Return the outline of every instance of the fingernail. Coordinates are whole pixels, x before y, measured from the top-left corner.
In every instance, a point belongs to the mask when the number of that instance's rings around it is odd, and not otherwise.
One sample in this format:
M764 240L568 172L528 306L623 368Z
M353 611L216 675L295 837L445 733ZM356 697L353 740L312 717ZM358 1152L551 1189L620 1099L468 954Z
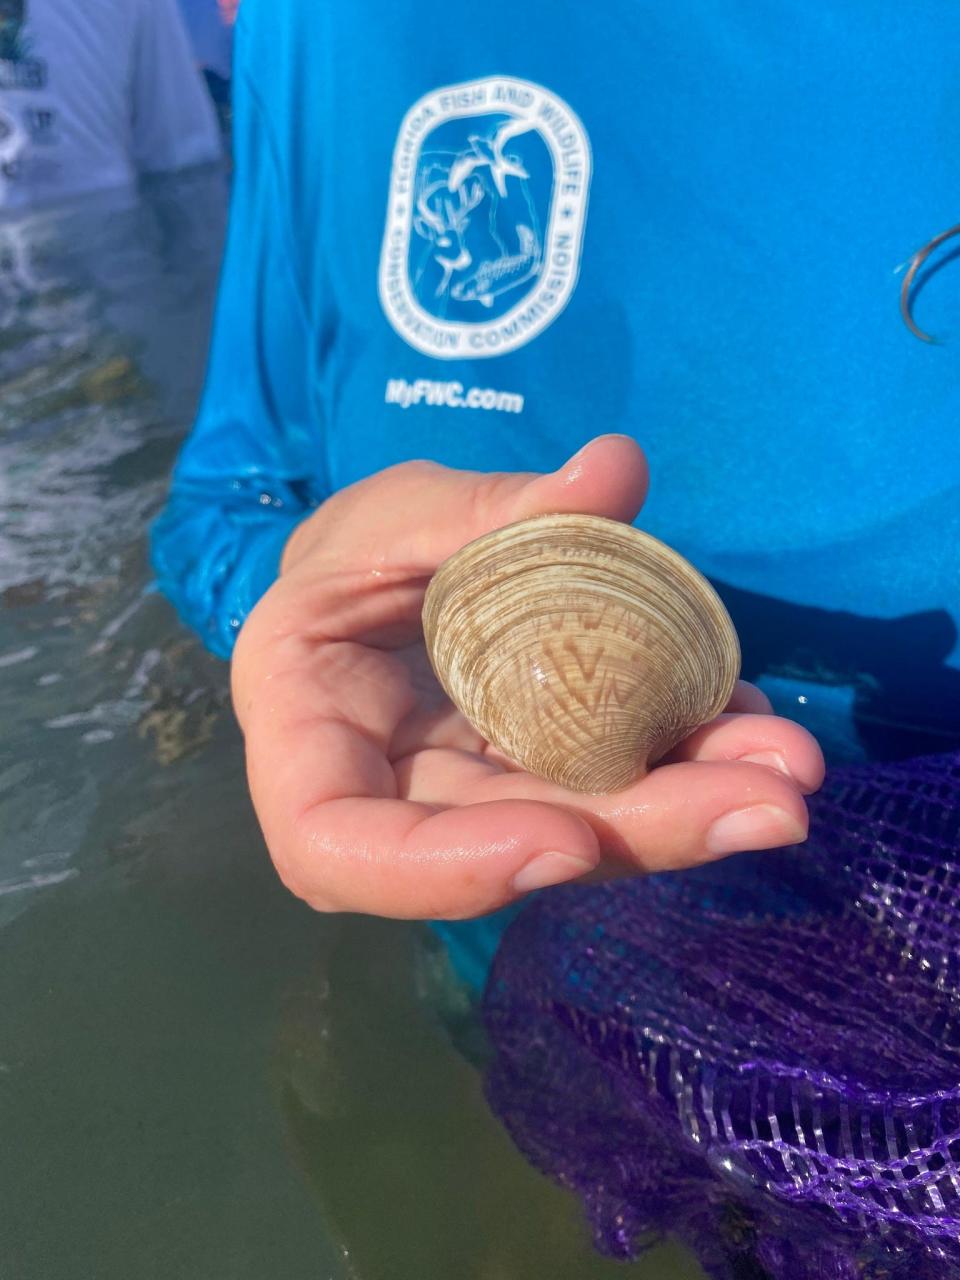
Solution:
M559 852L551 851L540 854L518 872L513 881L513 886L517 893L528 893L539 889L573 880L594 869L594 864L582 858Z
M567 473L566 478L567 483L581 475L580 468L581 457L589 450L594 441L590 440L582 446L563 463L558 470L557 474Z
M763 804L729 813L716 820L707 831L706 849L709 854L719 855L795 843L805 838L806 830L793 815L776 806Z
M773 751L765 751L739 757L739 761L755 763L774 769L788 776L792 776L783 756Z
M606 433L600 436L594 436L583 445L567 461L567 465L576 460L600 440L605 439L617 438L629 440L633 443L633 438L623 433Z

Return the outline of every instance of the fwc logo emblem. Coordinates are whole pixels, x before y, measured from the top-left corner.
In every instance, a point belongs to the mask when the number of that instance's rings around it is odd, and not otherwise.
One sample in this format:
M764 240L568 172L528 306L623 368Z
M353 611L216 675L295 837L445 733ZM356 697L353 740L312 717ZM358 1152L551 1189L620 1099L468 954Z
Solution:
M392 326L413 348L441 359L499 356L530 341L561 314L576 287L591 173L590 145L582 124L564 102L544 88L522 80L494 77L436 90L416 102L402 121L394 153L379 277L381 304Z

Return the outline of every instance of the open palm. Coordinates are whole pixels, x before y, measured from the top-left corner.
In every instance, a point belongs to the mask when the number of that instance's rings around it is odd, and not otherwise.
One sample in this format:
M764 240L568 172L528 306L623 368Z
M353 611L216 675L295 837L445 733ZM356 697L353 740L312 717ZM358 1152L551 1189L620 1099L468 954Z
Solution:
M546 475L458 473L431 463L406 463L377 474L335 495L297 529L286 548L282 575L253 611L238 640L233 665L234 703L245 737L251 793L273 861L286 885L316 908L421 918L460 918L492 911L528 891L591 873L628 873L686 866L733 851L794 843L807 833L804 796L822 780L822 759L815 741L799 726L771 715L763 694L741 683L728 712L686 739L661 766L625 791L601 797L571 792L521 771L490 747L445 698L430 669L421 640L420 613L427 583L440 562L475 537L519 519L547 512L583 512L631 522L646 491L646 466L640 449L626 437L606 436L592 442L557 472Z

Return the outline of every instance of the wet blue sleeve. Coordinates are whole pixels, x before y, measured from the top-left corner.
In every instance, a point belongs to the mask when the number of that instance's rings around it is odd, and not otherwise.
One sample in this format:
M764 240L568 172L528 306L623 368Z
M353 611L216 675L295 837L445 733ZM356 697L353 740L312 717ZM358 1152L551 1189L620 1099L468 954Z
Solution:
M316 396L313 363L313 327L297 273L280 152L255 91L243 73L242 30L239 26L235 113L235 174L226 251L220 284L206 383L197 420L177 462L169 498L151 533L152 560L160 588L212 652L228 657L244 619L277 575L282 549L292 529L326 496L322 479L323 427Z

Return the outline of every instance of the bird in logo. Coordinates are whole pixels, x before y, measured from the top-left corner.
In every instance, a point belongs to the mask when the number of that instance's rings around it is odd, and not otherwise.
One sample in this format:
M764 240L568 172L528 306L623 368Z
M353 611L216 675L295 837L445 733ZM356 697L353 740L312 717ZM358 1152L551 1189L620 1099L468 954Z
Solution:
M491 139L472 134L468 139L472 153L463 154L451 165L447 184L451 192L456 192L477 168L488 166L498 193L502 198L507 196L506 180L510 175L524 180L530 176L517 158L503 156L503 147L512 138L529 131L533 126L527 121L520 119L511 119L502 124Z

